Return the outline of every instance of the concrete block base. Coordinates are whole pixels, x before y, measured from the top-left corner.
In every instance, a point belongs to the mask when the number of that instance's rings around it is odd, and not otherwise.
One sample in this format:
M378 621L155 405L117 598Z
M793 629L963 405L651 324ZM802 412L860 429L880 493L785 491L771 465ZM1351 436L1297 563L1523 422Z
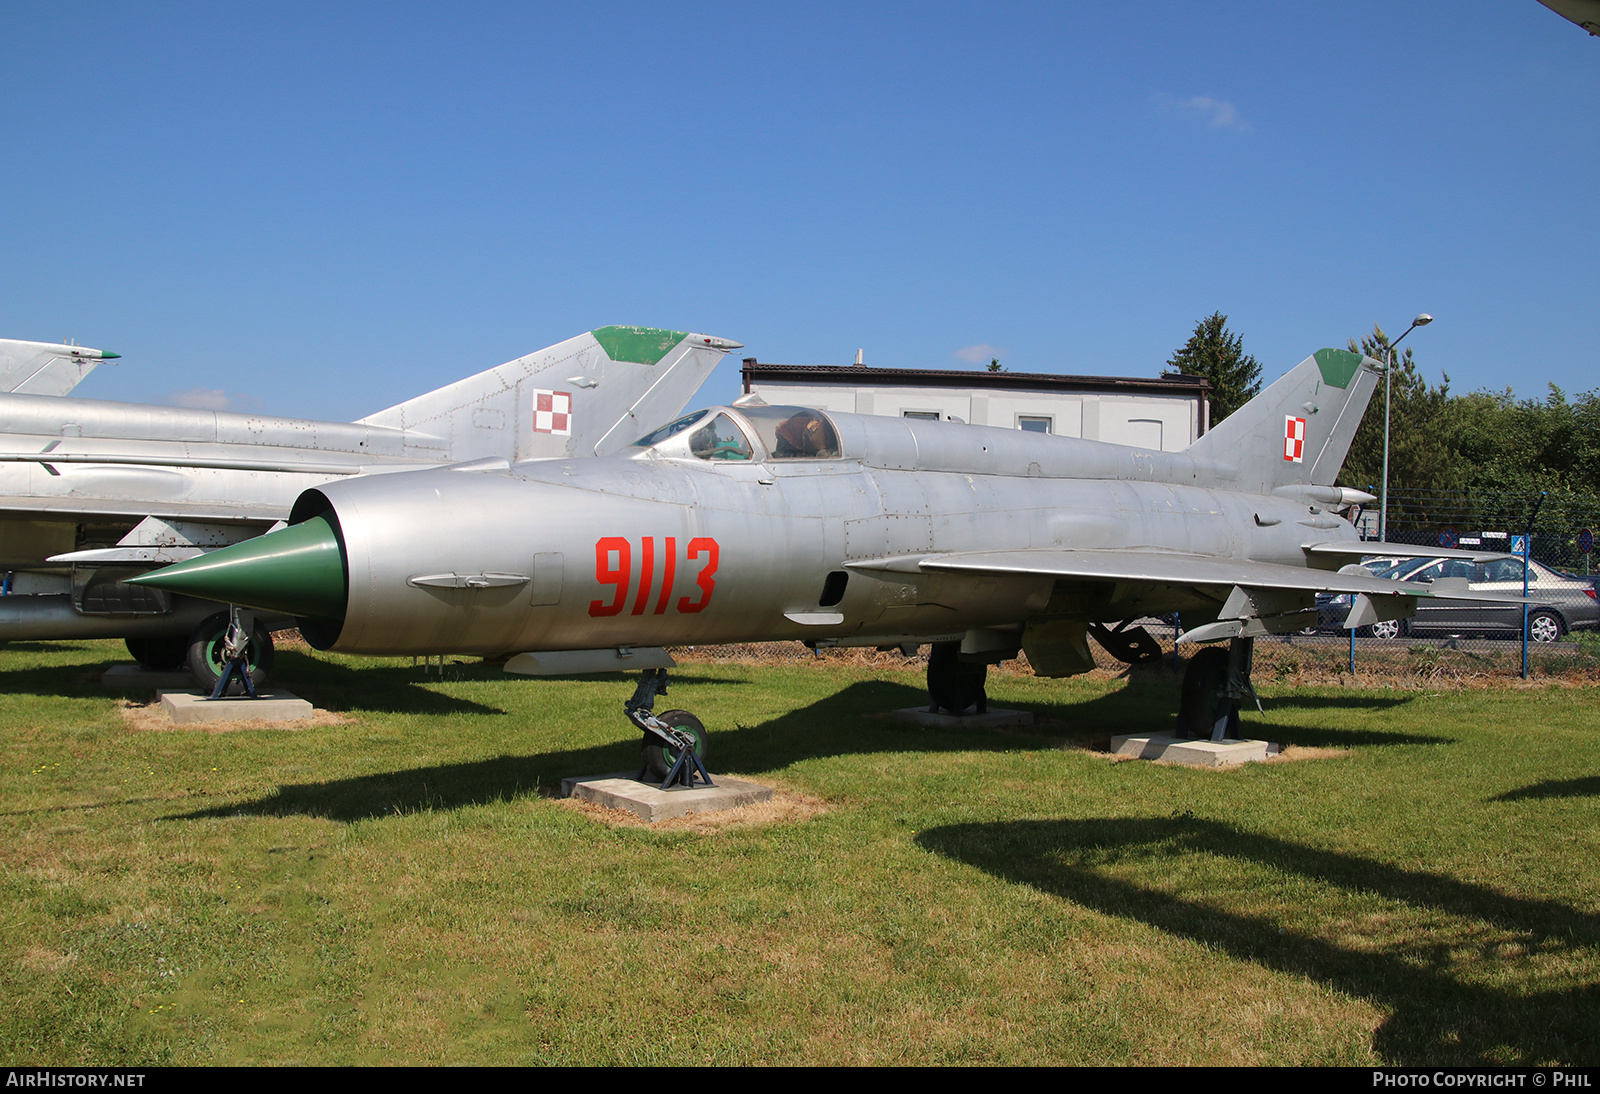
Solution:
M286 691L261 689L259 698L241 697L225 697L215 700L195 691L158 691L158 699L163 711L177 724L255 720L275 722L310 718L315 711L311 703Z
M890 713L898 720L929 728L964 729L983 729L1032 725L1034 720L1033 712L993 709L981 714L952 715L945 713L931 713L921 707L896 709Z
M176 691L195 688L195 678L186 670L155 671L146 669L136 663L112 665L101 676L101 685L109 689L120 690L146 689L151 690L171 689Z
M657 785L635 781L632 772L569 778L562 780L562 795L581 799L611 808L629 811L650 823L695 813L723 811L770 800L774 791L769 787L713 773L712 778L716 785L710 788L660 790Z
M1111 740L1112 754L1205 767L1219 767L1262 761L1280 751L1279 746L1266 741L1229 739L1219 742L1181 738L1168 734L1114 736Z

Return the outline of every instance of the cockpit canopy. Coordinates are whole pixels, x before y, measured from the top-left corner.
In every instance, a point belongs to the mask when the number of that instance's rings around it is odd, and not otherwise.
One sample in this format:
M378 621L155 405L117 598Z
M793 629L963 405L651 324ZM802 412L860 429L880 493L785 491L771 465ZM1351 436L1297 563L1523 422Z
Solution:
M643 436L632 447L641 449L659 447L662 455L693 457L708 460L750 460L762 458L761 448L770 459L835 459L841 456L836 427L818 410L789 406L751 406L735 410L718 408L694 411ZM759 448L750 442L753 435L759 443ZM681 443L663 444L678 438Z
M727 414L717 413L703 424L698 424L689 434L690 451L696 458L718 460L748 460L753 458L752 447L741 429Z

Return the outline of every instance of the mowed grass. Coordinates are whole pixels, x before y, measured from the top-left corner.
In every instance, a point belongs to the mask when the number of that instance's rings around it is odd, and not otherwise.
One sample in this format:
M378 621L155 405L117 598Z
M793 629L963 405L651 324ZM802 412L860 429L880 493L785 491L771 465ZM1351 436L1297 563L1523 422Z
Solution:
M1250 729L1305 757L1221 772L1109 759L1087 747L1115 732L1167 728L1176 691L1171 673L1111 681L992 677L991 702L1037 711L1042 726L1032 734L918 731L881 715L923 701L917 674L894 667L683 665L665 705L696 710L713 730L711 769L757 778L824 805L782 820L701 830L616 827L549 796L561 776L631 768L638 740L620 714L630 678L513 679L488 666L450 666L442 682L405 663L280 653L280 679L346 721L300 729L157 730L128 717L96 681L119 644L15 644L5 649L0 687L1 1057L14 1064L556 1063L560 1064L1333 1063L1600 1062L1600 744L1594 688L1439 691L1264 689L1268 713L1246 718Z

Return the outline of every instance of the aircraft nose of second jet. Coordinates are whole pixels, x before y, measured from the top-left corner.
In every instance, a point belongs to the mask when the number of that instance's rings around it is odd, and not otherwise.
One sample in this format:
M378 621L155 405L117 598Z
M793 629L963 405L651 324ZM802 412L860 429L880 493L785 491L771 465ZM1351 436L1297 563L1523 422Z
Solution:
M311 619L341 620L345 612L348 586L343 547L337 525L326 516L316 516L289 527L133 578L129 582L224 603Z

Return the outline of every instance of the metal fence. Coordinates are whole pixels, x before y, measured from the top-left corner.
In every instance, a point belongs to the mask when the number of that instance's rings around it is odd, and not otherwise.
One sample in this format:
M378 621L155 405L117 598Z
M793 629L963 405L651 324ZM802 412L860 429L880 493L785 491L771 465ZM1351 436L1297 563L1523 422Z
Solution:
M1600 520L1600 500L1566 491L1467 492L1399 490L1391 492L1387 541L1418 546L1504 552L1501 558L1480 562L1423 558L1407 561L1389 574L1417 582L1454 581L1487 596L1509 594L1529 597L1529 605L1508 605L1487 600L1419 600L1417 615L1343 635L1353 664L1364 658L1394 658L1400 649L1438 663L1472 666L1491 674L1514 673L1525 677L1580 668L1600 650L1600 600L1594 570L1592 526ZM1345 615L1335 598L1325 598L1317 630L1327 634ZM1372 528L1372 513L1361 524Z

